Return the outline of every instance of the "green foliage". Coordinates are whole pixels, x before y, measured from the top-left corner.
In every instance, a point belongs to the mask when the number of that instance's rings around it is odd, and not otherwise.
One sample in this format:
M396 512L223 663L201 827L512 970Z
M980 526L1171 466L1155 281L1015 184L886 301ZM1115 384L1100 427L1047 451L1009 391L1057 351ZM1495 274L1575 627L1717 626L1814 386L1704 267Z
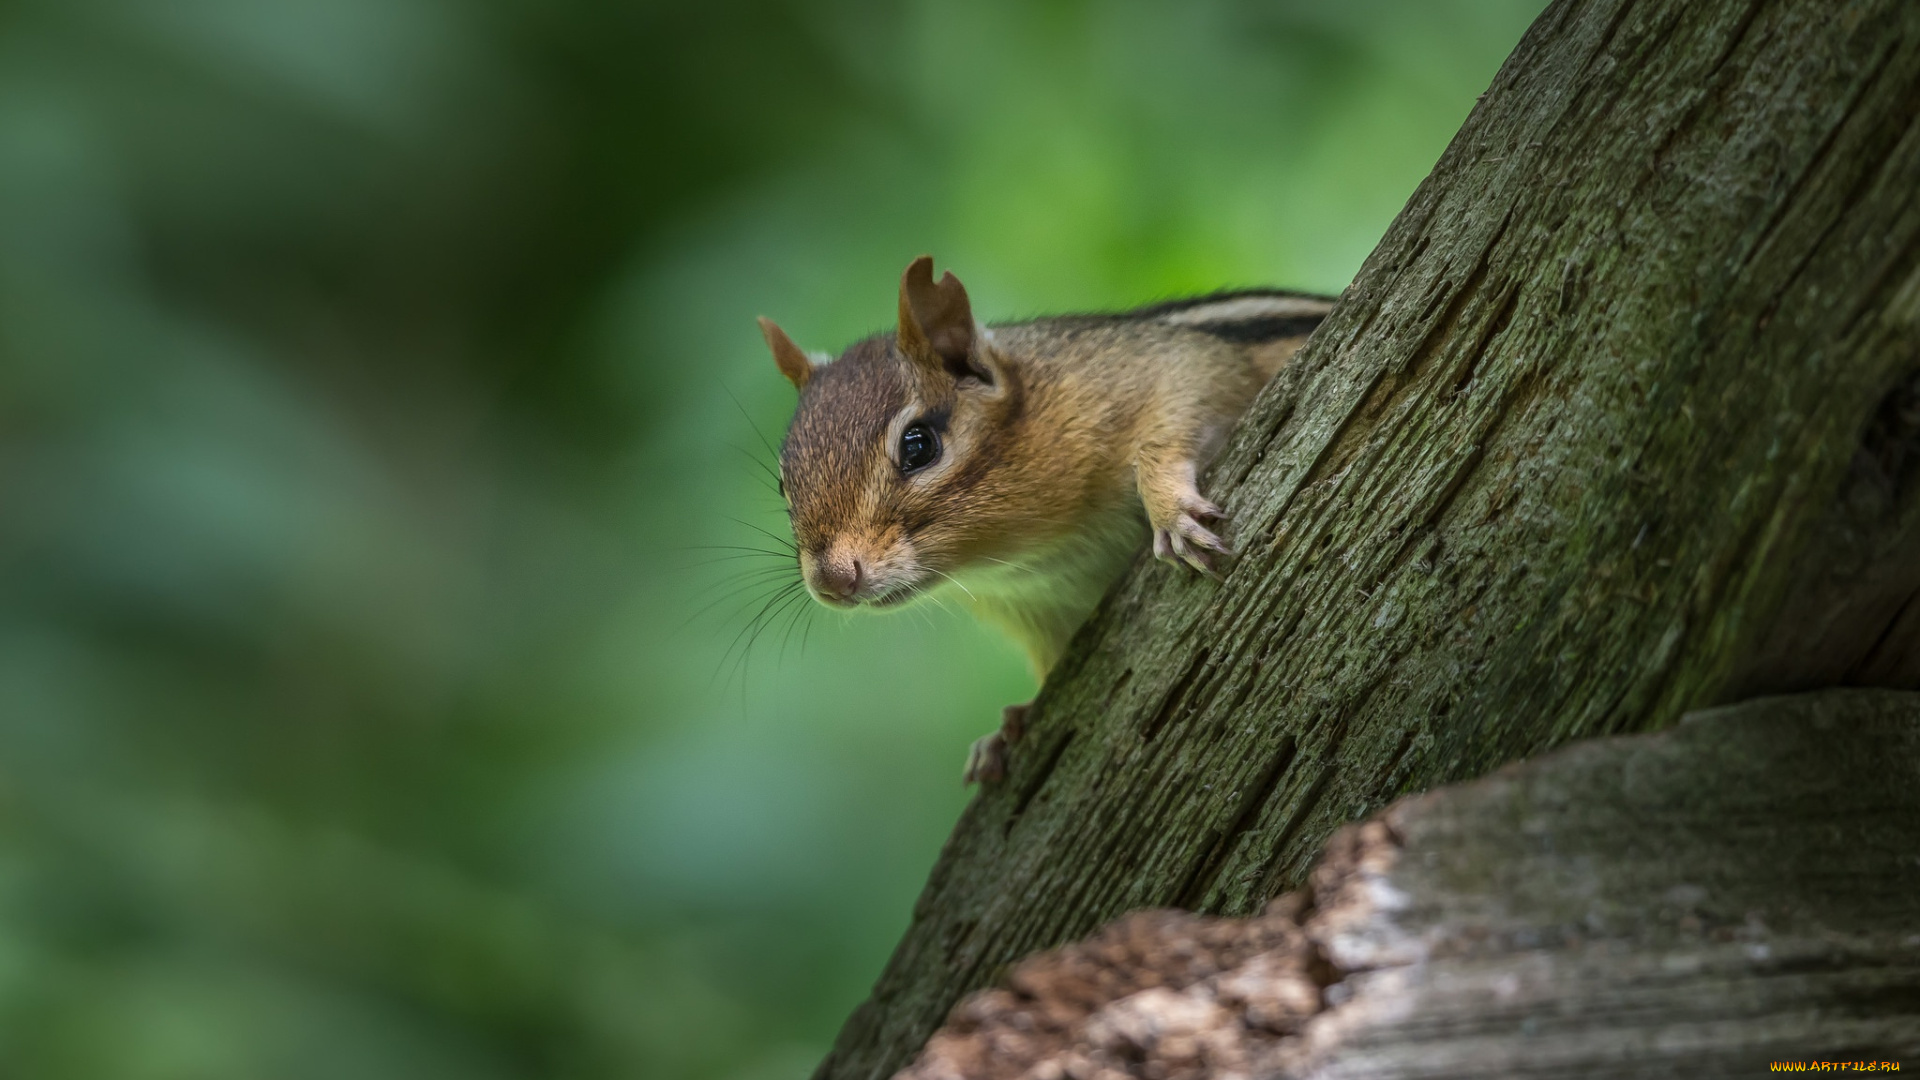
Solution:
M759 467L791 404L752 323L772 314L808 348L834 348L886 322L899 269L924 250L963 276L987 318L1123 305L1237 283L1340 289L1541 5L1537 0L1371 0L1341 3L722 2L678 5L436 0L17 0L0 15L0 1075L42 1078L788 1077L804 1074L880 967L964 794L957 779L966 744L1031 689L1012 649L942 610L856 620L796 605L744 633L781 564L722 547L770 547L785 525Z

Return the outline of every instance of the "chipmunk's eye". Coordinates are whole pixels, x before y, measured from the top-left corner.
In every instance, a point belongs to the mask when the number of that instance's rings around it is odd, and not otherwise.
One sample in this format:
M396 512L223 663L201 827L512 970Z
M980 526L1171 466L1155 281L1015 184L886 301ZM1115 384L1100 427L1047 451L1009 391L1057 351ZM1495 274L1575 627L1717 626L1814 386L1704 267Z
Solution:
M940 446L937 435L924 423L913 423L904 430L900 438L898 458L901 469L906 473L915 472L935 462L940 454Z

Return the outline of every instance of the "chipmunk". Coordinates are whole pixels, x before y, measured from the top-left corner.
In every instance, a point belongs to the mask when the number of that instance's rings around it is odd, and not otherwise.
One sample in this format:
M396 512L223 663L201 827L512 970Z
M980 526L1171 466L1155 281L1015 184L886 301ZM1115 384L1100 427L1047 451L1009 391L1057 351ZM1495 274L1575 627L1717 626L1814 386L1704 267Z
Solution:
M855 342L836 360L803 352L772 320L758 320L779 369L799 392L797 408L779 454L779 475L806 587L817 601L836 608L894 608L942 585L979 619L1003 629L1024 648L1037 679L1043 680L1079 627L1150 536L1156 557L1210 575L1230 549L1209 526L1222 512L1198 490L1196 477L1260 388L1296 353L1333 305L1331 298L1273 290L1227 292L1115 314L1069 315L987 326L976 321L965 289L950 272L934 282L931 256L909 264L900 283L897 330ZM1005 775L1007 746L1021 738L1028 703L1005 708L1000 729L974 743L963 774L966 783L998 781Z

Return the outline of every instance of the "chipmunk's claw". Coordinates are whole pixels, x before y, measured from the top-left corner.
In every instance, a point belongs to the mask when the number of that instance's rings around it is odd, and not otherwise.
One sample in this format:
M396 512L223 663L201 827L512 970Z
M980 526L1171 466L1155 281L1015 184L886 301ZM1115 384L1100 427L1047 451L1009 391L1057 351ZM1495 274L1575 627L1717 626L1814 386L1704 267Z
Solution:
M1232 552L1222 539L1202 522L1221 519L1225 515L1220 507L1202 495L1195 484L1195 464L1191 459L1167 460L1163 458L1154 463L1143 463L1139 475L1141 498L1153 529L1155 557L1163 561L1186 566L1217 581L1221 576L1215 565L1215 558L1230 556Z
M1202 499L1182 503L1179 513L1166 525L1156 527L1154 533L1154 551L1156 558L1177 565L1185 565L1217 581L1222 577L1215 565L1214 558L1232 556L1232 551L1219 536L1201 524L1199 519L1213 519L1222 516L1217 506Z
M1007 752L1005 739L1002 732L996 731L975 741L970 748L963 776L963 783L967 785L980 784L996 784L1005 778Z
M1006 777L1009 744L1017 742L1024 736L1027 715L1031 702L1005 706L1000 729L975 741L970 748L963 776L964 784L996 784Z

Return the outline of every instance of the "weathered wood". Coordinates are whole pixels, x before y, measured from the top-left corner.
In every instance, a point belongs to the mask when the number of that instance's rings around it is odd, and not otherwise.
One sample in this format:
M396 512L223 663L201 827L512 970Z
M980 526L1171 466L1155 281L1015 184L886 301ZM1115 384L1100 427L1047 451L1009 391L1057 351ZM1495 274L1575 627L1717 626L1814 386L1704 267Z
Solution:
M1335 836L1306 893L1292 895L1256 920L1210 920L1171 911L1133 914L1094 938L1024 962L1006 987L969 998L902 1080L1010 1080L1038 1076L1204 1080L1261 1077L1463 1080L1493 1077L1755 1076L1774 1062L1920 1063L1920 765L1920 693L1838 689L1698 712L1668 733L1588 741L1474 781L1408 798Z
M1346 977L1336 1007L1307 1025L1301 1074L1317 1077L1752 1076L1775 1060L1920 1060L1920 694L1837 690L1754 701L1695 714L1669 733L1584 743L1471 783L1408 799L1382 815L1370 867L1349 872L1340 891L1323 896L1309 930Z
M1665 728L1687 710L1764 690L1847 681L1920 686L1915 437L1920 421L1920 5L1901 0L1560 0L1534 26L1312 343L1259 399L1209 477L1243 554L1221 586L1144 563L1114 591L1043 689L1006 784L977 798L955 829L891 963L817 1075L876 1080L901 1066L957 999L1021 955L1074 938L1127 909L1168 905L1244 914L1301 879L1311 855L1332 830L1406 793L1473 776L1575 738Z

